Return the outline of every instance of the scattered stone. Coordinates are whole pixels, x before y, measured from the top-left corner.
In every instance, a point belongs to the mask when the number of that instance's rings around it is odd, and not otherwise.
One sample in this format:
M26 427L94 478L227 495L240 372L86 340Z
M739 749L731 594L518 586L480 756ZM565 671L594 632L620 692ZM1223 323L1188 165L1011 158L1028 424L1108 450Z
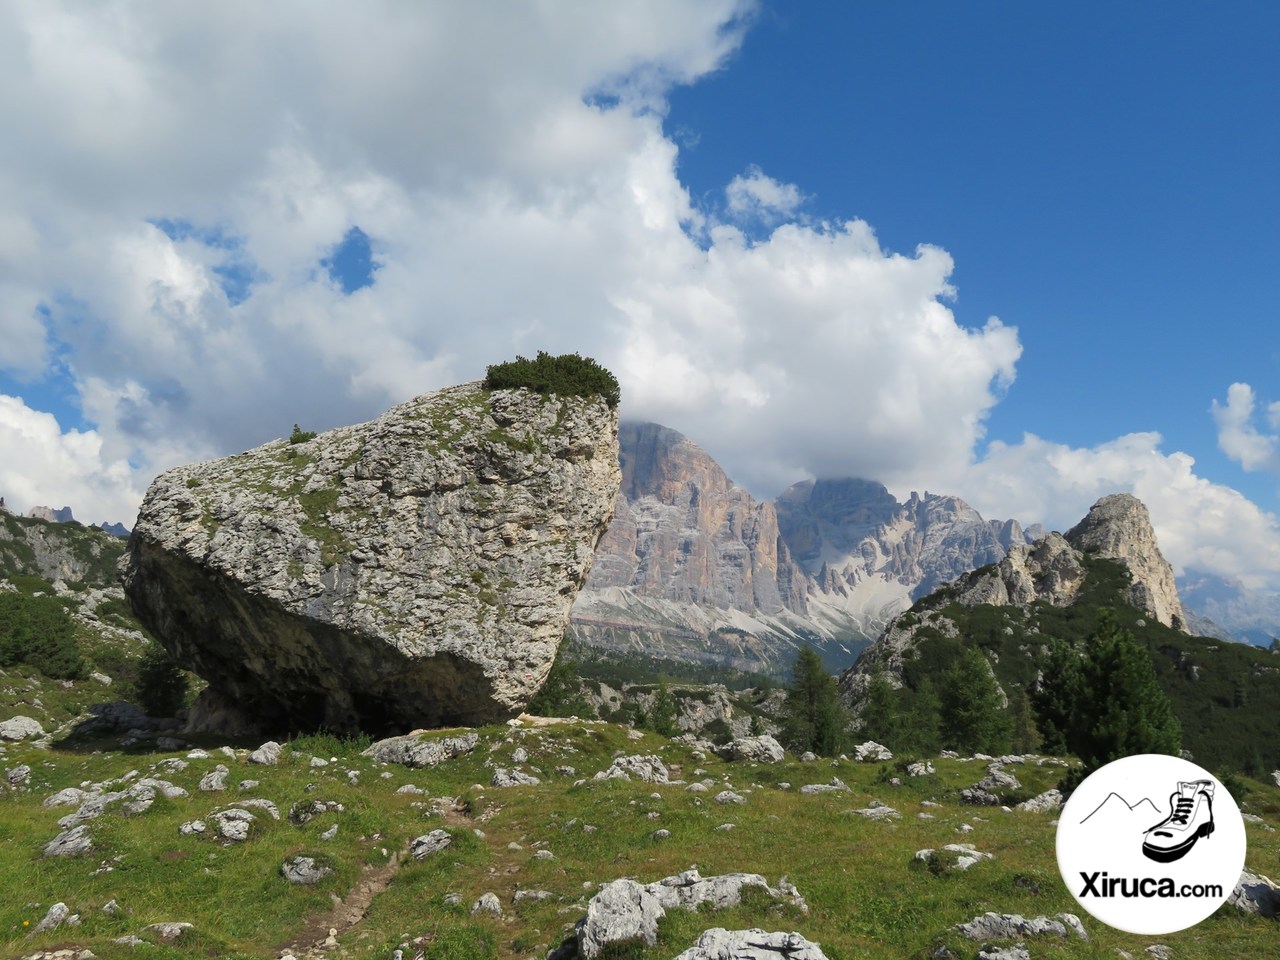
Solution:
M1244 870L1228 900L1242 912L1256 914L1269 918L1280 918L1280 888L1267 877Z
M335 801L324 801L311 799L294 803L291 807L288 816L289 821L296 826L304 825L316 817L328 812L342 812L344 808L342 804Z
M397 794L407 794L422 795L425 791L421 788L413 784L406 784L399 787L396 791Z
M731 741L724 750L729 759L771 764L782 762L785 756L783 748L775 738L767 734L758 736L738 738Z
M934 774L936 771L932 763L928 760L913 762L907 765L906 770L907 775L913 777L919 777Z
M706 782L694 782L686 788L686 792L699 793L703 793L708 792L710 788Z
M126 936L114 939L110 942L114 944L133 947L143 945L147 942L134 935L126 935Z
M448 847L452 841L451 835L444 830L438 829L415 839L410 843L410 852L414 859L421 861L430 854L440 851Z
M1271 773L1272 779L1276 786L1280 786L1280 768Z
M956 927L967 938L973 940L1013 939L1031 936L1054 935L1066 940L1071 932L1081 940L1087 941L1088 937L1078 917L1074 914L1060 913L1053 919L1043 916L1028 919L1019 915L987 913Z
M746 804L746 798L730 790L724 790L718 794L713 798L716 803L723 804Z
M333 873L332 868L316 862L313 857L303 856L295 856L282 865L281 872L285 879L290 883L301 885L314 885Z
M577 772L575 767L567 765L560 765L555 767L555 772L563 776L570 777L576 777Z
M179 830L182 835L201 835L207 832L207 824L202 820L197 820L199 819L185 822L180 825Z
M185 931L194 929L193 924L185 922L162 922L151 924L145 927L143 931L149 931L154 933L162 939L167 940L174 940L180 938Z
M704 932L692 947L678 955L674 960L828 960L819 945L794 932L769 932L759 929L729 931L723 928L713 928Z
M1145 949L1145 952L1155 960L1171 960L1173 955L1171 950L1167 945L1161 944L1152 944Z
M508 770L501 768L496 768L491 781L491 786L503 788L525 785L540 785L540 779L518 770Z
M45 731L42 725L30 717L18 715L0 723L0 739L11 741L20 741L43 736Z
M1062 802L1062 795L1060 791L1054 788L1024 802L1017 804L1016 809L1031 812L1048 812L1060 809Z
M87 826L81 824L61 833L46 845L43 849L43 857L68 857L81 855L92 849L92 838Z
M871 762L890 761L894 758L892 752L886 747L873 741L868 741L854 747L854 758L860 762Z
M103 912L113 916L120 915L123 911L115 899L111 899L101 908Z
M714 828L716 831L725 832L732 831L735 827L735 825L731 823L725 823L721 824Z
M209 759L211 755L205 750L197 748L189 751L186 755L189 760L202 760Z
M550 892L542 890L517 890L514 895L514 902L519 903L527 900L534 901L541 901L550 899L555 895Z
M483 913L487 913L496 916L502 916L503 911L498 897L493 892L486 892L478 899L473 904L470 911L472 915Z
M880 821L896 820L901 819L901 815L897 810L882 804L877 806L873 804L867 808L851 810L845 812L864 817L871 820Z
M328 841L334 839L337 835L339 829L339 825L335 823L320 835L322 840Z
M801 762L808 763L816 761L816 754L810 751L805 751L799 758Z
M549 850L541 849L534 852L534 859L545 860L555 860L555 855Z
M14 787L21 787L25 786L29 783L31 774L31 768L27 765L21 764L6 771L6 777L10 785Z
M266 765L278 765L282 751L282 745L274 741L268 741L249 754L248 761L255 764Z
M221 790L227 790L227 777L230 772L223 764L219 764L202 778L196 788L209 794Z
M1021 945L1005 946L985 945L978 952L975 960L1031 960L1029 951Z
M309 766L312 768L321 768L329 766L329 761L322 758L313 756L309 761Z
M237 787L240 792L247 792L256 789L260 784L259 780L252 779L240 780Z
M617 779L628 780L634 778L647 783L670 783L666 766L661 759L655 755L637 755L617 757L606 770L599 772L593 776L595 780Z
M933 849L924 849L916 852L914 859L927 865L936 865L938 869L950 871L965 871L974 865L985 860L995 860L994 855L979 851L969 844L948 844L943 847L941 853Z
M1005 771L999 763L992 763L988 769L988 775L973 786L977 789L996 794L1021 789L1021 784L1009 771Z
M79 924L80 918L78 914L73 914L64 902L58 902L51 906L44 917L36 926L33 933L39 933L55 929L63 925L72 926Z
M252 823L256 820L253 814L244 809L233 808L215 813L208 817L217 835L228 842L243 842L249 838Z
M660 829L655 831L651 834L651 838L655 840L662 840L669 839L671 835L670 831L666 829Z
M829 784L812 784L804 786L800 788L800 794L811 795L836 792L851 792L850 788L842 781L838 778L833 778Z
M642 940L649 946L656 945L658 922L668 910L679 908L696 911L705 904L718 909L739 905L744 887L759 887L775 898L791 902L807 914L807 906L793 885L783 879L775 890L761 875L740 873L703 878L695 868L643 886L633 880L623 879L604 885L588 904L587 916L578 924L576 933L578 953L582 960L595 960L611 944L632 940Z
M529 756L527 750L522 746L518 746L512 753L511 758L512 764L522 764L528 762Z
M380 762L395 763L412 767L433 767L443 762L474 751L480 739L476 733L441 738L432 736L423 731L377 741L362 754Z
M75 787L68 787L48 797L41 803L44 808L52 808L61 806L80 805L88 795L85 791Z
M261 798L251 798L240 801L239 805L245 808L260 809L265 811L275 820L279 821L281 816L276 804L269 800Z
M1000 798L976 786L963 789L960 794L960 801L964 804L982 806L1001 806Z

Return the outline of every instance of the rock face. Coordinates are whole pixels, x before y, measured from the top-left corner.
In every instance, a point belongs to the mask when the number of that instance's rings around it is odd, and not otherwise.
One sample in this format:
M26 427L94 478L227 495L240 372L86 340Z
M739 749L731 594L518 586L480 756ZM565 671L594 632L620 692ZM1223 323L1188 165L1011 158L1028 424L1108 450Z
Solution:
M792 660L797 640L817 645L830 663L850 663L890 618L940 582L1001 558L1009 546L1027 541L1016 521L987 521L959 498L925 494L900 504L882 484L861 480L820 480L796 484L771 503L757 500L735 484L703 449L674 430L646 422L623 425L619 438L623 481L613 522L599 548L595 567L573 611L573 635L594 646L693 660L724 662L741 669L772 670Z
M1127 567L1132 579L1128 600L1167 626L1186 631L1186 623L1170 566L1160 553L1145 505L1129 494L1117 494L1102 498L1068 534L1048 533L1030 545L1011 543L1006 555L996 562L962 575L903 615L894 618L880 637L866 650L855 665L840 676L841 699L856 713L860 712L871 673L883 667L891 684L898 685L905 661L913 657L921 635L938 634L956 639L961 633L955 622L940 612L946 604L1012 606L1028 612L1038 602L1066 608L1078 600L1086 575L1086 558L1090 556L1119 561Z
M265 732L317 728L395 733L420 727L482 724L516 715L540 686L553 662L573 602L611 515L619 484L616 414L600 399L544 397L524 390L487 391L470 383L414 399L365 424L333 430L301 443L278 441L233 457L174 469L156 478L144 501L121 568L125 589L139 618L175 656L210 682L208 694L192 713L191 729L210 729L240 719Z
M1129 600L1136 606L1146 610L1164 625L1185 631L1186 621L1179 598L1172 569L1159 550L1147 509L1138 499L1128 494L1114 494L1098 500L1084 519L1067 533L1066 540L1079 551L1125 562L1133 577Z

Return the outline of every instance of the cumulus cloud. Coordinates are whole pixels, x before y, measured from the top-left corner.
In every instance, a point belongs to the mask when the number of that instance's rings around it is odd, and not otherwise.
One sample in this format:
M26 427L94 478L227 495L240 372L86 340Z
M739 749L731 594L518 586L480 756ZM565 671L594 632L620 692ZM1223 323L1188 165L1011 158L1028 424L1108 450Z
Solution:
M541 349L589 353L620 374L625 417L663 421L703 443L734 477L766 497L803 476L868 475L900 489L923 486L966 494L990 514L1071 523L1098 495L1129 485L1150 502L1167 551L1183 565L1277 569L1265 545L1239 547L1225 534L1249 520L1272 532L1276 521L1233 492L1195 477L1189 457L1160 454L1158 437L1141 434L1081 452L1032 437L974 460L987 416L1015 375L1021 349L1016 329L993 318L980 327L963 326L950 309L952 260L942 248L887 251L863 221L818 223L802 218L803 192L752 167L728 184L722 210L699 210L678 178L678 145L663 127L666 93L722 67L738 47L754 6L743 0L428 5L393 2L68 3L0 5L0 119L5 145L0 162L0 374L29 380L51 370L70 377L91 430L71 431L12 397L5 401L0 492L12 501L66 501L87 517L128 519L151 475L180 462L230 453L286 434L295 421L310 430L363 420L416 393L483 375L485 363ZM322 265L355 227L367 234L378 268L371 285L349 292ZM1237 390L1222 413L1244 438L1252 418ZM1243 444L1254 458L1267 436Z
M1226 401L1223 405L1215 399L1212 403L1211 412L1217 426L1219 447L1228 457L1237 462L1247 471L1265 470L1280 471L1280 402L1273 402L1267 409L1267 421L1274 433L1267 434L1260 431L1255 422L1255 397L1252 387L1246 383L1232 383L1228 389Z
M102 436L96 431L63 431L53 416L30 408L20 398L0 394L0 486L9 509L16 513L24 513L36 505L59 507L69 505L79 509L77 518L87 522L133 522L142 493L135 474L127 462L104 457ZM94 513L84 513L88 504Z
M771 222L793 216L806 199L795 184L780 182L767 175L757 166L751 166L745 176L737 174L725 189L727 206L730 213L738 217L755 217Z
M947 479L946 490L959 492L986 517L1015 517L1026 523L1042 522L1049 528L1065 531L1079 521L1098 498L1114 492L1131 492L1148 506L1162 552L1178 571L1193 569L1238 579L1251 589L1280 591L1280 518L1263 510L1236 490L1195 474L1195 460L1184 452L1163 453L1158 432L1130 434L1093 447L1076 448L1027 434L1019 444L990 443L986 456L962 474Z

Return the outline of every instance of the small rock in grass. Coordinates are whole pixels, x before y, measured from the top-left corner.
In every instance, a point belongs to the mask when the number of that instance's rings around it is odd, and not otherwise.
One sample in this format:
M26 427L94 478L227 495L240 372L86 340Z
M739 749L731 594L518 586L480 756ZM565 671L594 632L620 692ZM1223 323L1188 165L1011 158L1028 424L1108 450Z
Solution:
M316 862L313 857L303 856L296 856L282 864L281 873L289 883L301 885L314 885L333 873L332 868Z
M487 892L473 903L470 911L472 915L483 913L488 913L497 916L502 916L502 910L501 905L497 895L491 892Z

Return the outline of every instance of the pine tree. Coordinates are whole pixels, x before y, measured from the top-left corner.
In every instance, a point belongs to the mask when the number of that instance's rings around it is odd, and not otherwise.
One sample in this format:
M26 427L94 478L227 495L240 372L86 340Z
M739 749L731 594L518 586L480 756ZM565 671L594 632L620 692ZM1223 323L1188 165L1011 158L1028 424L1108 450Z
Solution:
M670 693L665 680L661 680L648 716L649 725L658 734L665 737L673 737L679 733L679 728L677 722L677 711L674 699Z
M1159 686L1149 653L1135 642L1131 634L1119 626L1110 610L1104 612L1096 632L1087 637L1079 654L1074 654L1062 644L1052 653L1048 670L1034 700L1047 749L1079 756L1087 773L1117 758L1144 753L1179 754L1182 732L1169 700Z
M1012 751L1019 754L1036 753L1041 748L1042 739L1036 725L1034 713L1030 698L1026 690L1022 688L1011 699L1010 709L1012 716L1013 730Z
M865 740L871 740L897 749L900 745L902 730L902 716L899 696L892 686L882 665L877 664L869 677L862 703L860 737Z
M800 650L792 667L792 681L783 707L784 723L784 736L789 746L797 752L810 751L821 755L830 756L839 753L846 739L845 729L849 720L848 715L840 703L835 679L826 669L818 653L807 647Z
M905 728L905 746L916 753L927 756L939 754L941 747L941 702L930 679L922 676L917 685Z
M1011 743L1013 726L1009 715L1001 705L1000 689L984 654L976 648L967 648L955 664L944 674L941 696L942 739L944 745L963 752L981 752L996 754L1007 752Z

